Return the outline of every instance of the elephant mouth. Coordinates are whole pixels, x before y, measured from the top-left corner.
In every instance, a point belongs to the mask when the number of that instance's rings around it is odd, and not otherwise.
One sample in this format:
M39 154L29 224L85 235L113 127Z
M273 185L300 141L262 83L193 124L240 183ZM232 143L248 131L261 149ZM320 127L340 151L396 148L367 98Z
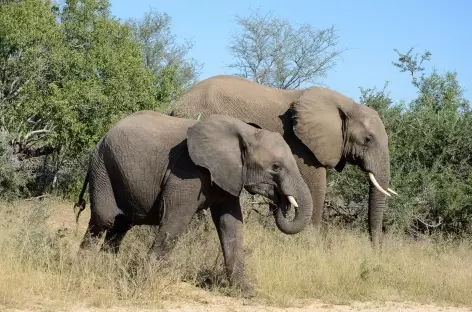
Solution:
M287 219L289 214L292 209L295 214L296 209L298 208L298 204L294 197L292 195L288 195L284 194L277 188L277 200L273 204L277 206L276 207L273 212L275 217L279 209L283 216L283 217ZM292 218L295 216L291 216Z
M282 190L277 185L269 183L259 183L257 184L248 185L245 187L249 194L254 195L258 194L263 196L267 198L272 204L277 207L271 212L275 213L279 209L281 209L284 216L286 215L292 206L298 209L298 204L296 200L293 195L284 194Z
M280 231L286 234L295 234L300 232L307 224L311 215L311 204L303 195L304 193L291 195L289 192L278 185L266 185L257 185L257 190L265 189L264 195L272 202L268 216L272 214L275 219L276 225ZM297 200L301 200L300 207L293 195L300 196ZM249 188L249 192L254 192L255 188Z
M363 172L367 173L370 182L372 186L374 186L378 191L389 197L393 196L391 194L398 195L398 193L392 189L388 187L386 191L378 182L372 169L365 166L365 161L361 161L361 159L353 156L350 157L345 159L350 163L359 166Z

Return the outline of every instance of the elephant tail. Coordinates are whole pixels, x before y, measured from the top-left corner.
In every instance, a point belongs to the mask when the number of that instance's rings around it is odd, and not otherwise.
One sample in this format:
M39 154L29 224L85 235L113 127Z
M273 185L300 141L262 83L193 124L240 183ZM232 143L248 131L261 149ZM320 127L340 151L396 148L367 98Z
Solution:
M85 210L86 204L84 197L85 190L86 190L89 179L89 170L87 170L87 173L84 181L83 184L81 192L79 195L78 201L75 203L73 208L75 216L76 216L76 224L78 223L79 217L82 211Z

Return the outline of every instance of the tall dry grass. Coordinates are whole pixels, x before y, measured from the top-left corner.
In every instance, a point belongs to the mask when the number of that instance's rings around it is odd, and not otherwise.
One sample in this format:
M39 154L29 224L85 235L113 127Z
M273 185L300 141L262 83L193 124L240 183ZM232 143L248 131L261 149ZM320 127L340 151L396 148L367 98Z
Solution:
M117 257L93 251L81 257L77 256L78 245L88 222L89 210L84 211L77 229L72 212L72 204L51 200L39 202L0 203L0 306L17 307L39 304L62 305L78 304L96 306L147 304L157 306L164 300L186 301L203 295L199 288L205 288L204 293L223 295L232 294L227 286L222 263L223 259L216 233L210 220L194 221L189 229L180 239L167 264L151 266L146 262L146 254L154 235L149 227L137 227L131 230L124 240L121 253ZM263 226L252 215L245 225L245 246L248 278L256 285L258 299L273 304L284 306L293 304L300 299L319 299L326 302L338 303L353 300L409 300L447 304L472 305L472 240L453 241L426 239L417 242L397 235L386 235L381 251L372 250L366 235L353 230L329 229L318 233L310 229L298 235L286 236L272 226Z

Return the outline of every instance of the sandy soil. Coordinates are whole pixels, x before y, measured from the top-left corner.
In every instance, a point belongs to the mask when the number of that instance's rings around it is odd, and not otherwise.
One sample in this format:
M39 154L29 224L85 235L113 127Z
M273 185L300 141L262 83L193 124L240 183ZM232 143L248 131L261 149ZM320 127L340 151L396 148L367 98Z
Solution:
M430 305L426 305L410 302L394 302L376 303L372 302L362 303L358 302L348 305L341 305L325 304L318 302L308 303L299 307L279 308L281 307L272 307L256 304L249 304L241 300L217 297L211 298L203 298L198 302L163 302L161 307L140 307L134 306L103 308L78 306L60 308L44 307L36 307L22 310L18 309L9 309L0 307L0 311L11 312L60 311L69 312L126 312L130 311L141 312L161 311L164 312L201 312L205 311L212 312L232 312L236 311L247 312L254 312L258 311L271 312L288 311L288 312L323 311L336 311L340 312L355 311L372 312L376 311L381 312L390 312L397 311L402 312L411 311L424 312L428 311L433 312L459 312L472 311L472 308L444 307Z
M182 283L182 287L186 289L195 299L164 301L154 306L138 306L134 305L107 307L91 307L84 303L66 307L62 307L48 303L39 303L35 306L21 309L15 308L9 308L0 306L0 311L9 312L49 312L53 311L68 312L149 312L153 311L168 312L257 312L261 311L266 312L311 312L324 311L346 312L350 311L367 312L461 312L472 311L472 308L432 305L413 302L355 302L348 304L328 304L315 300L307 300L298 302L289 307L281 307L265 305L263 300L235 298L213 294L213 293L194 287L186 283Z

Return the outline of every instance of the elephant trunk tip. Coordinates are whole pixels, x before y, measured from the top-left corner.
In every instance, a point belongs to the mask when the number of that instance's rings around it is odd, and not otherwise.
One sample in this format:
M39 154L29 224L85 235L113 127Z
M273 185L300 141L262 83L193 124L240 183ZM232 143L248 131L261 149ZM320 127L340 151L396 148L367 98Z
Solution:
M308 224L311 218L312 208L311 201L302 197L300 203L298 203L294 196L289 195L285 196L279 201L277 209L275 213L275 218L276 224L279 230L285 234L291 235L296 234L302 231ZM286 213L292 209L292 207L295 211L295 215L293 220L289 221L287 218Z

